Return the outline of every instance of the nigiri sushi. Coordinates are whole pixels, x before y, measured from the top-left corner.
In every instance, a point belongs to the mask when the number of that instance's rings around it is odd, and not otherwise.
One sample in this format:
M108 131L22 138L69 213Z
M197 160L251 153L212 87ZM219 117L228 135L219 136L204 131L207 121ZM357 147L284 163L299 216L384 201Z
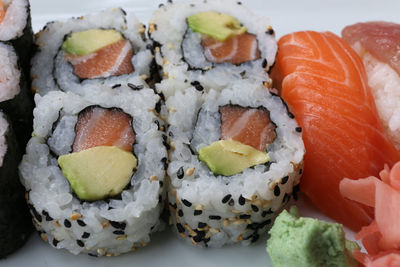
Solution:
M400 88L400 24L385 22L369 22L365 23L359 23L345 27L342 32L343 39L349 43L362 59L368 76L368 82L375 100L379 115L383 123L384 128L391 141L400 149L400 94L398 88Z
M342 197L339 191L339 184L343 177L354 179L371 175L377 175L386 162L391 166L400 159L400 154L393 145L386 137L377 113L373 97L367 84L367 78L362 62L358 56L345 41L332 33L321 33L309 31L287 34L278 41L279 50L273 76L276 82L281 88L281 95L291 108L303 130L303 137L307 153L305 157L305 167L300 187L316 206L329 216L354 230L358 230L372 221L374 213L372 207L352 202Z

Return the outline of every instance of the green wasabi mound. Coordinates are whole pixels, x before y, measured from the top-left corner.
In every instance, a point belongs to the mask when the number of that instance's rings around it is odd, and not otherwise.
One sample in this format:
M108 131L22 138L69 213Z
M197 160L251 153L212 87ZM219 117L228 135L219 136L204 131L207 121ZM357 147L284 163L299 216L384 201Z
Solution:
M187 18L188 25L191 30L217 39L220 41L225 41L229 37L233 35L245 33L247 29L241 25L239 21L230 15L209 11L211 12L203 12L192 15Z
M72 33L66 40L63 44L61 48L68 54L76 55L81 56L90 54L98 50L121 40L123 40L123 35L119 32L114 30L94 29L84 31Z
M222 140L211 143L212 144L199 150L199 159L207 164L209 168L214 174L219 175L230 176L241 172L245 169L256 165L268 162L270 158L268 154L260 151L252 147L233 140Z
M341 224L324 222L316 219L300 217L298 209L292 206L289 213L285 210L277 217L273 226L269 232L271 236L267 242L267 251L270 256L273 267L285 267L289 266L302 267L337 267L358 266L356 261L352 256L352 251L359 248L356 242L352 242L345 239L345 234Z
M120 193L130 181L134 169L137 165L137 161L133 154L117 147L111 146L98 146L81 151L60 156L58 162L64 175L70 183L73 190L81 200L92 201L100 200L105 198L114 196Z

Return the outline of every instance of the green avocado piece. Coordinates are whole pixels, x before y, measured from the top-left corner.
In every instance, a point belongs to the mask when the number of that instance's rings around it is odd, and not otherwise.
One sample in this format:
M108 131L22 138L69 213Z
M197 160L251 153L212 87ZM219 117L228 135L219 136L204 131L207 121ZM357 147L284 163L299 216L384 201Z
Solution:
M346 240L342 224L331 223L311 218L300 217L299 210L295 207L291 207L290 212L282 211L275 221L273 227L269 230L270 238L267 242L267 251L270 256L273 267L297 266L298 267L318 267L322 266L341 267L357 267L357 262L352 256L352 251L360 248L356 242Z
M93 29L84 31L72 33L65 41L62 46L62 50L68 54L77 55L81 56L90 54L104 47L124 39L121 33L115 30Z
M199 150L199 159L207 164L207 165L214 174L219 175L230 176L241 172L245 169L256 165L268 162L270 159L268 154L260 151L252 147L233 140L222 140L211 143L212 144Z
M114 196L120 193L130 181L133 171L137 165L137 160L133 154L117 147L111 146L98 146L78 152L62 155L57 159L63 173L70 183L73 190L81 200L92 201L100 200L109 197Z
M198 13L187 18L188 25L191 30L217 39L220 41L225 41L229 37L236 34L241 34L247 31L247 29L241 25L239 21L230 15L211 11L209 12L204 12Z

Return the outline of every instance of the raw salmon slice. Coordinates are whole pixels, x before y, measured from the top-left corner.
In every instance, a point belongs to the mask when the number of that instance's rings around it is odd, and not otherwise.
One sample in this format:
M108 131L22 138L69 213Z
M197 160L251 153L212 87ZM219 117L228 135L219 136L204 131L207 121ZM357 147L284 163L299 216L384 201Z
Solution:
M1 0L0 1L0 23L2 22L5 16L5 12L6 12L3 4Z
M73 152L77 152L94 147L101 146L116 146L130 152L132 151L132 147L135 140L135 134L131 124L132 118L130 116L119 109L115 108L108 109L97 106L91 106L81 111L78 117L78 121L75 128L76 134L73 146Z
M134 71L134 68L131 61L133 54L132 46L128 40L120 40L97 51L89 55L81 56L66 54L65 59L69 61L73 66L75 75L82 79L91 78L97 78L122 75L130 73Z
M345 27L342 32L342 38L352 45L359 44L361 48L369 52L377 59L390 65L400 75L400 25L395 23L385 22L382 21L378 22L373 22L359 23Z
M244 34L235 35L222 42L212 37L207 36L203 36L202 41L202 45L204 49L204 54L207 60L214 63L224 63L241 64L245 62L254 60L260 58L260 52L258 48L258 43L255 35L247 33L242 33Z
M400 159L400 154L385 136L377 112L374 101L367 83L367 77L361 60L345 41L330 32L322 33L308 31L292 33L283 37L278 41L279 49L276 63L277 67L272 75L276 82L281 84L281 95L290 106L303 130L303 138L307 152L304 161L305 167L300 187L316 206L326 214L334 219L356 231L371 222L374 216L373 208L346 199L339 193L339 184L343 177L354 179L361 177L376 176L386 163L391 166Z
M267 145L273 142L276 137L275 126L270 120L269 112L264 108L246 108L235 105L228 105L218 108L221 115L221 139L226 140L231 139L253 147L254 148L264 152Z

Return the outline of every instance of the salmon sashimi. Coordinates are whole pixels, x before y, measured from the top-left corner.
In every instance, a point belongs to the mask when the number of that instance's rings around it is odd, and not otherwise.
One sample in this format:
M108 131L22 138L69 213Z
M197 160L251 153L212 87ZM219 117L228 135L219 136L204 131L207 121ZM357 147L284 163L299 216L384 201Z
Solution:
M267 145L272 143L276 137L275 128L277 127L271 122L268 110L264 108L246 108L235 105L227 105L219 108L219 111L221 115L221 139L226 140L231 139L253 147L254 148L264 152Z
M0 1L0 23L2 22L5 16L6 11L4 6L1 0Z
M245 62L255 60L260 58L260 52L258 48L258 43L255 35L247 33L241 33L243 34L234 35L230 37L226 40L222 42L212 37L204 35L202 39L202 45L204 49L204 54L207 60L214 63L224 63L241 64Z
M400 24L380 21L381 22L373 22L359 23L345 27L342 32L342 37L351 45L359 45L361 50L366 50L379 60L388 64L400 74Z
M386 163L391 166L400 159L400 154L384 134L370 89L367 84L367 79L364 67L359 57L345 41L332 33L322 33L308 31L292 33L283 37L278 41L279 49L276 63L277 67L273 71L272 76L277 84L281 83L281 94L283 98L290 106L303 130L303 138L307 152L304 161L305 167L300 185L301 189L319 209L329 216L356 231L372 221L374 214L373 208L346 199L339 193L339 184L343 177L354 179L361 177L376 176Z
M116 146L127 151L131 152L133 144L135 141L135 134L132 125L132 118L130 116L119 109L114 108L108 109L97 106L91 106L81 111L78 117L78 121L75 128L76 134L73 144L73 152L77 152L94 147L101 146Z
M132 44L127 40L120 40L88 55L81 56L69 54L65 54L65 59L69 61L73 66L75 75L82 79L91 78L96 78L122 75L130 73L134 71L134 68L131 61L133 54Z
M368 255L357 251L354 256L358 261L367 266L400 266L400 212L399 208L400 204L400 162L397 162L390 171L387 165L379 174L380 178L372 177L356 180L345 178L340 183L340 191L345 198L374 207L375 211L375 219L369 226L363 227L361 231L356 234L355 238L361 240ZM391 262L391 265L384 264Z

